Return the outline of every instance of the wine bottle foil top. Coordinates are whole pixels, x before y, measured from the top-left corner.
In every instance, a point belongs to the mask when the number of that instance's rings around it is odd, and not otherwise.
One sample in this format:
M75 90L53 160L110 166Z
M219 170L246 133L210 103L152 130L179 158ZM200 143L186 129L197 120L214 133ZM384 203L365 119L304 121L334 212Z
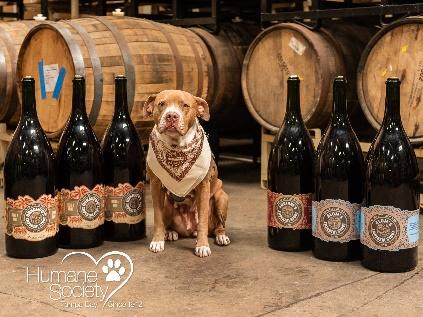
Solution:
M389 83L399 83L397 82L401 83L401 80L397 77L389 77L388 79L387 77L386 84Z
M35 82L34 78L31 76L25 76L22 78L22 82Z
M299 81L300 79L301 78L297 75L291 75L288 77L288 81Z
M346 83L347 81L345 77L341 75L339 76L338 76L333 80L336 82L344 82Z

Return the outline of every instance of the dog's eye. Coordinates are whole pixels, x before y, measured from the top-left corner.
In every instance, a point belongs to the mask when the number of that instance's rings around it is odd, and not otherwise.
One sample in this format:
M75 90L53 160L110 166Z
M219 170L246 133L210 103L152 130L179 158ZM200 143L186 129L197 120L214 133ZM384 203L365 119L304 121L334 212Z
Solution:
M184 104L183 106L184 108L188 108L191 107L187 104Z
M158 105L159 107L163 107L165 104L165 102L163 101L159 102Z

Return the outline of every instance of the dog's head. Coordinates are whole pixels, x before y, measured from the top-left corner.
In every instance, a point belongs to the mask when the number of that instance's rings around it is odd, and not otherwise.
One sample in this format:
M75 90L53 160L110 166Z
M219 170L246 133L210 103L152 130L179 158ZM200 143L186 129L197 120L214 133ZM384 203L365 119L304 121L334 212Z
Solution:
M165 90L156 95L149 96L144 105L143 112L146 118L151 117L154 119L158 132L166 134L170 136L174 136L178 135L182 136L186 134L190 127L192 127L198 117L208 121L210 117L208 105L206 101L187 92L178 90Z

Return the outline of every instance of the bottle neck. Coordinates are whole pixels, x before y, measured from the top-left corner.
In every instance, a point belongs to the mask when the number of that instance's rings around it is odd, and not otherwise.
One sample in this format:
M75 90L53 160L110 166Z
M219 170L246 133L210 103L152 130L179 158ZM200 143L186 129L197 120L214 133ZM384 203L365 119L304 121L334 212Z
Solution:
M72 117L79 116L87 117L85 103L85 88L84 81L80 80L74 80L73 85L72 109Z
M300 107L300 93L299 80L293 81L288 80L288 92L287 96L286 117L289 118L295 118L302 121Z
M400 104L400 85L399 81L397 82L387 82L386 87L385 111L384 118L384 124L393 123L401 123Z
M35 90L35 86L33 82L27 82L23 81L22 84L22 109L21 118L26 117L36 118L37 116L36 109Z
M126 80L121 79L117 79L119 80L116 80L115 89L115 109L114 116L116 116L123 117L121 116L129 117L128 105L127 96L127 89Z
M333 122L341 122L339 121L345 122L348 118L347 108L346 87L346 82L343 80L335 80L333 86L333 111L332 116L333 118Z

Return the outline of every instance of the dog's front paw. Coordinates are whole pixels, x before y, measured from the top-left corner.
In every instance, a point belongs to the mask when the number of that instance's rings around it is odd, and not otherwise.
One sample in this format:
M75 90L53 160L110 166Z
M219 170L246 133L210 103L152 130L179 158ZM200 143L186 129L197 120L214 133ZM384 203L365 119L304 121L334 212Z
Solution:
M155 253L162 252L164 249L164 241L152 241L149 248L150 250L151 251Z
M207 257L211 255L211 250L209 246L197 246L195 249L195 255L197 255L199 257Z
M221 246L225 246L230 244L230 240L229 237L224 234L221 234L217 235L215 240L217 244Z
M170 230L166 232L165 240L171 241L175 241L178 240L178 232L171 230Z

